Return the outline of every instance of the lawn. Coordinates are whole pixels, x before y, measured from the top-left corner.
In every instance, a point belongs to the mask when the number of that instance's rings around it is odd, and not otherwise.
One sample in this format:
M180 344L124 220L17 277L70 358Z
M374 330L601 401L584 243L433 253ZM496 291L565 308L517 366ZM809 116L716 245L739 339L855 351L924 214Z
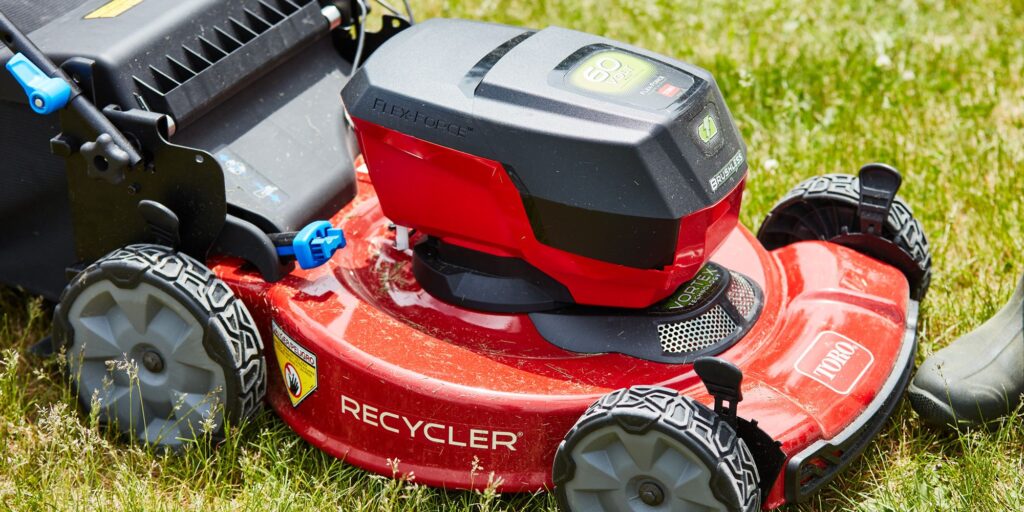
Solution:
M896 165L904 174L903 194L929 233L935 267L931 290L923 306L919 360L981 323L1007 299L1022 271L1024 154L1024 2L799 2L756 0L737 5L724 1L447 1L413 2L420 17L465 17L533 27L557 25L604 35L700 65L714 73L749 147L750 176L742 221L754 229L775 200L800 179L824 172L855 172L863 162L882 161ZM0 509L264 510L554 510L548 495L500 496L490 493L444 492L364 473L307 446L268 411L232 432L217 450L197 445L179 457L167 457L120 442L80 414L56 364L27 356L24 350L50 328L46 305L15 290L0 290ZM804 508L811 510L1001 510L1024 508L1024 423L1018 418L997 431L950 435L923 428L906 402L860 461Z

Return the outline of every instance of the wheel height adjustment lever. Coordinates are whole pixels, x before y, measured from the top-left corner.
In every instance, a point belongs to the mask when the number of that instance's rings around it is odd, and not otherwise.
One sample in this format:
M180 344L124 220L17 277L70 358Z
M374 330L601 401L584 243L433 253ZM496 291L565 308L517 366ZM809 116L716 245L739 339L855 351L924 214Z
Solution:
M859 171L860 195L860 201L857 212L860 223L860 233L880 236L902 181L900 173L894 168L884 164L874 163L863 166Z
M700 357L694 361L693 366L696 373L702 380L708 391L715 399L714 411L733 427L737 428L737 405L743 398L741 388L743 375L741 370L730 362L714 357Z

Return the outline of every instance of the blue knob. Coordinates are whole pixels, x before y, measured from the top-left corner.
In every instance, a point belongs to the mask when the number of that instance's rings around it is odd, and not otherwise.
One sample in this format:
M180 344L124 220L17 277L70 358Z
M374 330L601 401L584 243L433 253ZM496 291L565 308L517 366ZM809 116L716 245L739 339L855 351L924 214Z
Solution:
M65 107L69 101L72 91L71 87L64 79L47 76L33 63L21 53L17 53L6 64L7 69L22 87L28 97L31 108L38 114L51 114Z
M278 247L277 251L279 256L294 256L301 268L308 269L317 267L327 262L336 251L346 246L346 241L342 229L334 228L329 221L316 221L306 226L295 235L291 245Z

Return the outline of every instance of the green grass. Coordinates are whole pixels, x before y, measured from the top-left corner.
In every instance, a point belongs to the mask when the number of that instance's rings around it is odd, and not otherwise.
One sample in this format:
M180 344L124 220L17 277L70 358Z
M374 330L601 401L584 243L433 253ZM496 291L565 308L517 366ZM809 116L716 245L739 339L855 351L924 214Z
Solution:
M904 194L929 233L935 264L933 284L923 308L920 359L989 317L1008 296L1021 272L1024 140L1024 2L799 2L756 0L738 6L726 1L657 2L645 1L417 1L419 17L464 17L537 27L553 24L601 34L698 64L714 72L749 147L750 179L742 220L754 228L777 197L802 178L825 172L855 172L863 162L886 161L903 170ZM117 441L78 410L57 365L25 356L25 348L45 333L50 319L39 301L8 289L0 294L0 509L292 510L554 510L548 495L496 496L492 493L443 492L367 474L333 459L306 445L269 412L231 432L225 445L215 451L199 445L179 457L166 457ZM1024 501L1024 423L1018 418L997 431L946 435L923 428L905 404L860 461L805 509L920 510L1018 510Z

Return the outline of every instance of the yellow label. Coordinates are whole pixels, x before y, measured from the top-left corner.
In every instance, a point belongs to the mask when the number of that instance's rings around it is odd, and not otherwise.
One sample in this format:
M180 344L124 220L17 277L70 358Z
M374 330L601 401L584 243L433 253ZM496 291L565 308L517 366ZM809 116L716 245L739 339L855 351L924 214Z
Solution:
M317 386L317 356L300 345L283 331L276 323L272 323L275 353L291 403L295 407L314 391Z
M85 19L90 19L113 18L119 16L133 7L141 3L144 0L112 0L95 10L85 16Z

